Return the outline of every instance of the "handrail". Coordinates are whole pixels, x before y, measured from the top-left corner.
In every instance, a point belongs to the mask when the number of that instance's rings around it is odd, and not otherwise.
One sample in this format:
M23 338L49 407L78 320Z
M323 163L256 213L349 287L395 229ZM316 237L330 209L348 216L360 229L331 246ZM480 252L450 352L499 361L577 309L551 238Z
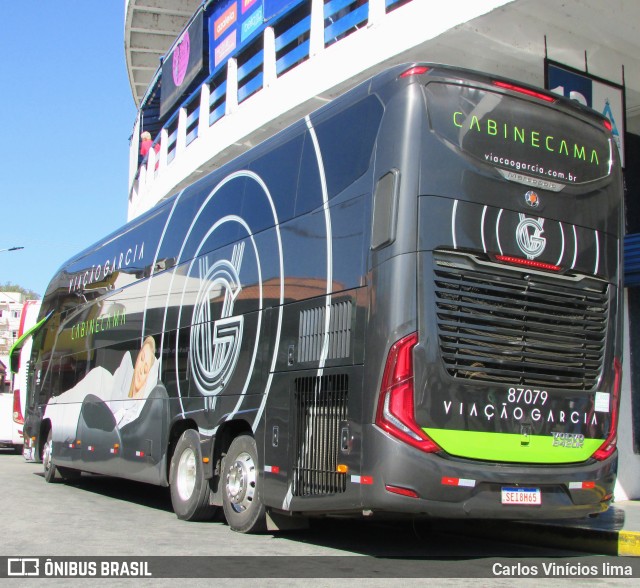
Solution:
M227 81L225 76L218 74L218 76L209 82L210 95L208 102L209 107L208 109L209 113L208 122L210 126L212 125L225 115L226 101Z
M369 6L367 2L361 4L352 0L334 0L324 5L324 14L325 18L330 24L326 26L324 38L327 45L331 44L340 40L351 32L355 32L359 26L366 24Z
M308 15L290 27L279 34L276 32L275 40L276 62L276 74L279 76L308 58L310 53L310 43L309 39L311 27L311 15Z
M237 72L238 86L238 102L241 102L263 87L263 72L257 68L262 68L264 64L264 50L258 50L254 55L250 57L240 65L239 63ZM242 59L245 53L249 53L254 49L253 44L248 47L238 56L238 60Z

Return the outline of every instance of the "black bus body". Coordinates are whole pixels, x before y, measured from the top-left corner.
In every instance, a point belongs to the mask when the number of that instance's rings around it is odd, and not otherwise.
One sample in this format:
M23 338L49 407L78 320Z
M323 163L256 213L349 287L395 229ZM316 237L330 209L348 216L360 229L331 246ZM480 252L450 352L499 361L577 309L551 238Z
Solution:
M522 519L578 517L606 510L614 492L617 458L615 442L621 373L621 288L622 182L618 155L606 119L558 96L483 74L438 65L418 64L390 69L356 88L162 203L64 264L50 283L42 304L41 318L50 317L34 338L26 434L35 457L43 459L46 480L93 472L170 486L174 508L180 519L205 519L220 505L232 529L245 532L315 515L401 515Z

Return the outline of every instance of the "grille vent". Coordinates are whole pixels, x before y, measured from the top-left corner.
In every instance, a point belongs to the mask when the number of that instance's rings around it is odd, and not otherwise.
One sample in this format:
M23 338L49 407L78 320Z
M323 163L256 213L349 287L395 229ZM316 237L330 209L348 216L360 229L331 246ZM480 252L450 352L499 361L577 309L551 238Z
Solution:
M500 270L493 271L473 264L458 264L436 258L435 270L435 288L438 331L441 356L448 373L453 377L485 381L588 391L596 386L602 371L608 313L609 285L595 280L582 280L589 285L582 285L560 278L545 280L516 271Z
M336 472L340 448L340 424L347 419L348 385L348 375L330 375L329 376L301 378L295 379L296 424L296 464L293 474L293 496L314 496L341 493L346 491L346 474Z
M320 360L325 331L326 305L306 310L300 312L298 350L298 362L311 362ZM350 357L352 304L351 300L346 300L330 305L330 320L328 334L328 351L327 360Z

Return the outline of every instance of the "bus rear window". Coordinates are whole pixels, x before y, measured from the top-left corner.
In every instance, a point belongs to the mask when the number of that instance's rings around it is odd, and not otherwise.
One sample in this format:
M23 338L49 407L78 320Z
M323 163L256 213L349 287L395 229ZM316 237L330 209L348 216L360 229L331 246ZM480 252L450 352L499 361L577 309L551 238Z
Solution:
M567 184L578 184L606 177L611 169L610 142L604 130L546 104L538 105L530 101L469 86L433 82L427 85L426 90L431 128L445 141L463 152L488 165L525 175Z

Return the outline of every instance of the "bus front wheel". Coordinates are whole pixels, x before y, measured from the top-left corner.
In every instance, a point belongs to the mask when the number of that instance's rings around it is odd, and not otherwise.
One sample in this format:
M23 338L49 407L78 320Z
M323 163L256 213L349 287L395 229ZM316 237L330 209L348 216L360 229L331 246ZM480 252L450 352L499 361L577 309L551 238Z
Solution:
M42 460L44 472L44 478L46 482L50 483L54 481L56 476L56 467L52 461L52 450L53 446L52 437L52 430L50 429L48 433L47 441L45 443L42 450Z
M255 440L250 435L242 435L233 440L224 459L222 482L223 486L223 506L225 517L231 529L238 532L247 533L254 533L266 530L266 522L265 509L261 499L258 474L257 450Z
M59 474L62 479L66 481L71 482L79 480L81 476L81 472L72 468L57 466L54 464L52 459L53 453L52 430L51 428L48 433L47 440L44 445L42 451L42 461L44 469L44 477L46 482L50 483L56 481L56 474Z
M204 476L203 466L199 435L194 429L185 430L179 439L172 457L170 473L170 486L171 498L174 511L179 519L191 521L202 521L212 519L216 511L216 507L209 504L210 489L208 480Z

